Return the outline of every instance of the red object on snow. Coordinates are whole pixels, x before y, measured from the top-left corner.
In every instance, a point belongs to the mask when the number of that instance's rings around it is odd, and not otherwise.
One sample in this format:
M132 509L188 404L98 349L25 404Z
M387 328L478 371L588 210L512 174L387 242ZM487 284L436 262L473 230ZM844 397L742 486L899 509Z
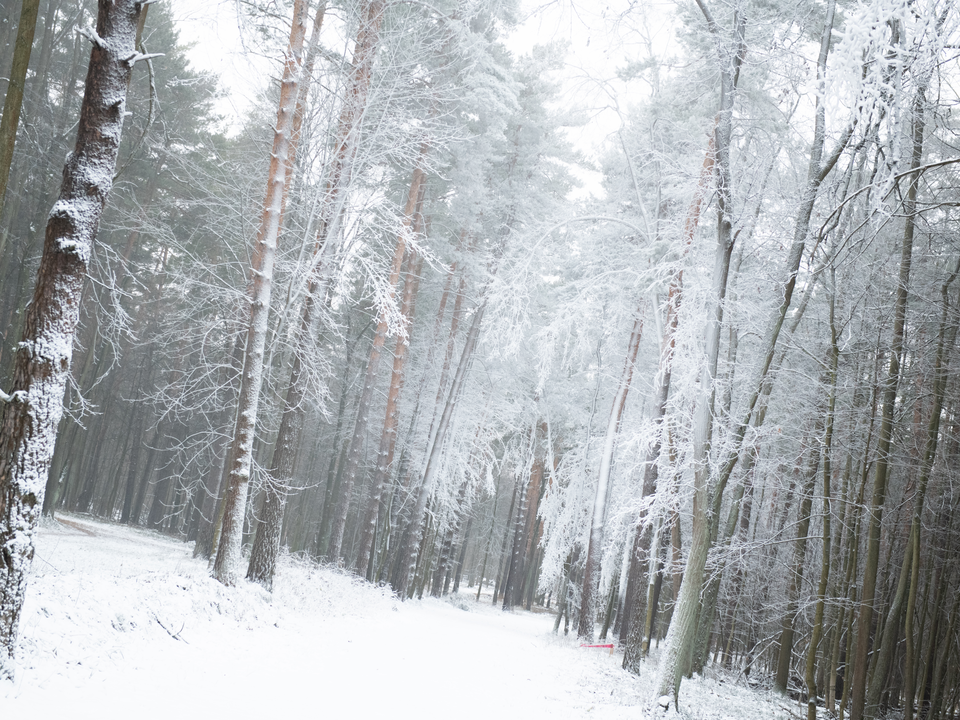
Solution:
M612 649L615 645L611 643L609 644L581 644L580 646L581 648L585 647L590 648L608 648Z

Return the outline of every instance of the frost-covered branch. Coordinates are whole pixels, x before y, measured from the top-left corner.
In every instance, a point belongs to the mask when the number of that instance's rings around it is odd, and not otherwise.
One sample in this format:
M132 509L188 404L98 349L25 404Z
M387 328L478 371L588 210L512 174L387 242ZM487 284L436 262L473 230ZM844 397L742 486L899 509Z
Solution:
M97 33L91 25L86 27L80 27L75 31L89 40L93 45L99 49L104 50L106 49L106 44L102 38Z
M8 403L17 402L25 399L25 393L22 391L17 391L10 394L5 393L3 390L0 390L0 402Z

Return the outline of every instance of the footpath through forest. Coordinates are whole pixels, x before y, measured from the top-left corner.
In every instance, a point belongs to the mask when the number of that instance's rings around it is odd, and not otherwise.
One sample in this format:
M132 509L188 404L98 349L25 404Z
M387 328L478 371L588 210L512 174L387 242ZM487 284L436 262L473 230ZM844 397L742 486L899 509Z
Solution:
M205 562L193 559L189 545L154 533L66 515L42 526L22 625L20 658L15 682L0 683L0 718L195 718L298 717L511 719L642 718L652 692L651 673L638 677L622 671L620 653L581 648L574 637L552 634L552 614L501 611L467 591L448 599L405 602L346 573L285 557L273 596L250 582L230 589L209 578ZM689 718L775 720L797 716L797 704L750 688L729 676L685 683L680 708Z

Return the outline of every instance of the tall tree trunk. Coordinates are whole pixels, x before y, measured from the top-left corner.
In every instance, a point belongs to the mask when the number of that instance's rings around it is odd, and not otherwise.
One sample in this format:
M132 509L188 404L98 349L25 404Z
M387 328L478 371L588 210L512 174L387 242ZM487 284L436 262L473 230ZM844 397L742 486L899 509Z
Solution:
M33 300L26 311L24 330L16 355L11 393L0 395L3 406L0 421L0 676L10 676L28 570L34 554L33 537L42 506L45 485L52 457L79 315L80 297L101 214L112 185L125 113L126 92L131 70L137 55L133 47L142 4L133 0L100 0L96 31L87 31L93 43L75 149L65 165L60 195L49 216Z
M656 381L655 403L657 434L645 460L642 498L655 495L658 479L658 468L663 441L664 427L671 382L673 357L683 285L683 269L682 264L675 273L669 286L665 321ZM643 605L643 596L648 595L649 585L640 582L644 565L650 565L649 551L652 535L651 523L644 513L640 515L631 559L620 638L621 644L625 644L623 668L639 674L639 660L644 654L641 648L645 631L642 623L634 628L634 615ZM714 169L714 135L711 134L702 166L697 189L684 221L682 256L686 256L699 223L703 204Z
M515 584L515 593L512 601L514 605L522 604L524 593L530 596L536 585L536 575L531 573L535 568L538 551L539 535L542 527L538 513L545 488L543 481L546 469L544 452L542 441L546 431L546 422L538 423L533 463L527 495L527 506L524 529L522 536L523 542L518 574L525 568L529 568Z
M913 144L908 192L904 201L905 226L902 240L900 265L894 309L894 320L888 369L884 384L881 417L872 497L869 507L869 517L865 564L857 629L856 655L853 661L853 679L851 691L851 720L875 717L876 707L866 705L867 675L879 561L881 524L886 495L894 421L894 417L904 340L906 312L916 218L917 190L923 153L925 94L922 85L917 91L913 107Z
M39 8L39 0L22 0L12 65L10 73L0 126L0 218L3 214L3 201L9 177L24 94L24 86L32 48Z
M382 497L392 468L397 438L397 426L399 419L399 399L403 386L407 354L411 340L416 298L423 262L422 257L418 256L409 263L401 306L401 312L407 327L406 337L397 336L391 380L372 489L368 499L361 527L361 538L356 567L357 573L365 577L368 573ZM422 205L422 191L417 205ZM415 227L413 232L418 232L420 227Z
M941 292L944 307L941 321L934 367L934 379L933 402L921 464L908 548L907 552L911 553L912 570L907 605L904 630L906 638L904 680L904 720L913 720L916 689L915 680L915 662L914 619L917 597L918 576L920 561L920 538L922 514L927 487L936 455L940 433L940 423L948 377L948 358L954 346L958 330L957 307L951 308L948 298L948 288L956 278L960 269L960 263L943 286ZM919 637L922 639L922 628Z
M424 527L423 520L427 505L439 467L444 443L455 405L471 365L479 336L486 303L485 299L474 314L455 374L448 390L441 415L427 453L426 464L417 494L409 526L411 530L398 558L399 573L396 590L401 599L407 597L416 567L417 551L423 537Z
M691 666L691 672L702 673L709 654L709 646L714 626L721 579L726 567L724 552L737 531L739 516L744 495L750 486L750 479L757 456L755 451L750 453L743 469L744 481L738 485L731 500L730 506L722 537L720 535L720 523L722 495L722 485L714 487L711 517L710 546L719 545L719 556L716 567L712 568L711 577L703 591L697 631ZM762 411L758 422L762 424Z
M678 701L680 683L690 659L697 622L699 600L709 546L708 499L708 483L710 472L708 457L713 426L714 386L719 356L723 303L733 247L730 155L733 108L736 80L742 58L745 20L738 14L735 20L736 48L732 56L724 52L720 58L721 93L715 143L718 208L718 231L711 300L712 308L708 325L693 430L694 447L693 452L694 481L693 522L691 545L680 589L655 682L657 699L672 696L675 708ZM697 1L712 32L718 36L719 30L709 9L699 0Z
M304 299L305 308L292 363L288 389L284 399L281 419L270 469L263 493L263 500L246 577L272 591L274 576L280 549L281 533L289 485L293 477L296 457L299 450L305 412L306 384L304 379L303 354L313 352L313 318L310 309L315 301L312 293ZM287 206L305 109L319 37L325 14L326 3L322 2L318 9L314 22L298 89L281 202L281 222Z
M472 513L467 516L467 521L459 551L458 557L454 571L453 587L452 592L456 595L459 591L463 568L469 543L471 539L471 533L473 522L473 515ZM443 593L446 594L446 586Z
M337 132L331 161L327 169L325 188L319 213L316 245L313 270L317 269L324 255L333 245L327 241L337 237L346 191L352 181L355 157L357 153L360 127L366 108L376 53L380 43L380 32L385 12L386 0L367 0L361 10L361 16L353 51L350 76L347 85L346 95L338 121ZM317 281L316 273L311 273L311 293Z
M301 56L306 30L308 0L295 0L291 30L281 85L281 92L264 204L253 258L249 294L251 308L238 403L238 412L229 455L232 461L225 499L223 522L213 570L214 577L226 585L234 585L240 580L241 546L263 369L268 317L271 299L273 270L279 233L288 154L293 128L301 64Z
M835 318L835 308L836 290L835 283L831 276L829 315L829 323L831 338L828 379L828 397L827 401L822 455L823 519L823 536L821 570L817 592L817 600L811 638L807 653L804 676L807 694L807 720L816 720L817 692L815 673L815 664L818 648L823 632L825 600L830 571L831 555L831 511L832 451L839 355L839 350Z
M345 194L351 182L360 123L365 111L385 7L384 0L374 0L364 4L353 52L352 69L339 119L333 157L327 170L327 177L321 205L312 267L308 271L308 282L297 344L301 351L308 352L309 335L316 322L321 282L319 267L324 254L331 246L330 239L336 237ZM333 501L340 495L344 468L341 463L333 477L329 478L320 529L317 540L318 550L326 554L339 555L339 545L342 541L342 528L335 553L330 552L329 524L338 522L339 502L335 508ZM292 392L295 398L302 398L305 388L295 387L301 380L300 373L291 374L288 398ZM299 438L283 439L293 445L299 445ZM292 412L302 413L299 407L288 402ZM302 424L302 420L297 423L287 423L291 431ZM353 445L346 449L348 459ZM336 539L336 525L332 535Z
M523 534L529 503L529 496L531 488L531 482L517 482L517 490L519 502L516 513L512 518L507 530L503 549L504 567L503 580L500 588L503 601L502 610L510 610L516 604L514 599L515 591L521 570L523 550ZM506 542L512 533L512 542Z
M820 450L816 431L811 437L807 467L801 470L800 501L798 505L797 530L794 542L794 552L787 592L787 604L781 620L776 674L773 687L782 694L787 692L792 661L794 638L794 618L799 608L799 599L805 564L806 548L810 523L814 488L820 463Z
M581 610L578 625L578 637L589 641L593 639L596 616L595 602L599 584L604 535L604 524L609 482L615 446L622 414L626 404L642 333L643 323L642 315L638 309L629 340L625 363L611 409L605 434L597 480L581 596Z
M743 44L745 18L737 12L734 19L735 48L729 56L721 57L721 107L718 117L717 142L718 212L718 263L715 271L723 283L716 283L717 320L711 320L707 336L705 365L694 423L694 463L695 469L694 530L688 567L684 574L684 585L690 579L699 584L702 580L701 563L705 563L710 543L709 527L700 538L699 521L707 519L706 494L710 469L706 460L712 428L713 396L713 379L716 374L716 356L719 351L719 330L725 284L733 242L729 216L730 198L729 160L733 99L745 48ZM780 299L763 339L763 357L746 406L746 416L734 428L727 443L728 448L716 471L715 493L721 493L739 458L741 446L752 417L759 412L758 402L765 392L778 341L792 298L809 231L810 219L820 185L836 164L852 136L853 124L847 126L830 156L822 160L825 132L823 108L818 107L808 170L807 185L798 212ZM667 663L662 661L657 695L666 696L671 691L667 673L674 673L674 700L678 694L680 679L688 661L687 630L677 628L678 640L672 642L668 635ZM683 620L696 616L696 601L701 589L697 587L682 595L677 610L683 609ZM822 36L818 70L824 73L832 26L832 15ZM702 0L697 1L710 30L719 39L720 31L711 13Z

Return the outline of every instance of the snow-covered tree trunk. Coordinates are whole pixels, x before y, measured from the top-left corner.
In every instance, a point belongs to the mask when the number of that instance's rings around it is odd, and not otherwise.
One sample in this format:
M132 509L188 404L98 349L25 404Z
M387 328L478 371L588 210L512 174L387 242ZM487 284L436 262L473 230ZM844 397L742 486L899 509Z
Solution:
M398 561L398 580L395 589L400 598L407 598L416 570L418 549L424 536L424 516L440 464L443 446L457 400L471 365L479 336L486 305L485 299L474 314L455 374L443 405L443 410L432 438L429 442L425 468L410 521L410 530L407 540L399 554Z
M904 699L904 720L913 720L916 685L915 673L914 620L917 602L921 522L926 492L937 451L944 398L948 377L949 358L954 346L958 330L957 307L951 307L948 297L948 290L960 271L959 263L942 288L943 311L934 366L933 407L930 414L925 445L920 469L910 537L907 552L911 552L911 578L904 625L905 642Z
M905 329L905 320L916 218L919 177L918 169L922 163L924 139L926 102L924 81L917 89L913 104L913 145L908 189L903 208L906 219L902 243L901 265L895 305L894 337L884 395L883 416L878 446L878 464L874 487L873 510L870 521L860 620L858 627L857 660L865 659L868 634L864 629L874 613L873 602L876 586L881 524L886 482L889 478L890 448L893 429L893 422ZM924 457L921 464L922 488L916 497L917 509L911 529L895 596L890 606L879 644L874 640L871 663L876 665L864 691L855 683L851 717L875 718L879 712L881 692L888 686L886 681L900 632L900 618L906 594L913 552L912 545L918 541L919 525L929 472L928 457ZM931 466L936 449L937 430L933 429L932 453L929 458ZM858 672L854 679L867 681L867 674ZM859 691L864 695L862 711L859 707ZM885 477L881 477L881 467L885 472ZM940 407L936 409L939 420Z
M823 530L822 534L821 569L817 592L814 620L807 652L804 675L804 681L807 692L807 720L816 720L817 713L816 709L818 695L815 669L818 646L823 635L824 624L825 604L830 573L832 534L831 530L832 472L832 449L836 403L839 354L835 316L836 287L834 278L831 278L829 305L829 322L831 339L829 355L829 369L827 373L827 398L824 421L824 434L822 452L822 481L823 493L822 497L823 511L822 516Z
M22 339L17 349L11 394L1 393L2 415L0 422L0 676L10 674L29 567L34 553L33 537L42 507L44 490L54 447L78 320L82 287L104 204L112 187L126 106L126 96L131 70L138 58L134 42L142 4L133 0L100 0L96 30L85 31L93 44L75 147L65 164L60 194L47 221L43 252L32 301L27 309Z
M602 449L593 509L581 597L581 608L578 626L578 638L593 640L596 611L596 598L600 577L600 565L602 557L606 503L614 449L621 419L628 395L643 328L643 318L638 310L629 341L626 359L608 421Z
M693 522L691 544L676 604L658 669L656 700L672 696L675 707L678 699L680 683L690 657L697 625L699 603L709 546L708 485L710 474L709 452L712 434L715 396L714 387L718 364L723 307L733 246L731 172L730 156L734 99L736 88L736 79L743 54L744 18L738 14L734 18L735 47L731 53L718 48L721 80L720 105L715 136L715 170L717 183L718 229L711 302L713 306L707 328L697 403L693 421L693 463L694 477ZM718 27L708 6L697 0L710 29L721 46Z
M807 451L810 455L807 467L802 471L796 536L794 542L794 551L789 583L787 588L786 607L782 617L774 688L781 693L787 693L793 654L794 636L794 617L798 612L804 572L806 551L815 483L820 462L820 450L818 446L819 426L811 438L810 447Z
M339 217L342 198L352 176L352 161L356 151L355 134L365 107L383 12L383 2L366 5L355 44L351 80L338 125L338 138L323 197L315 249L315 266L309 279L296 342L297 352L293 361L276 442L279 455L274 456L271 483L265 494L261 522L258 526L248 570L248 578L271 588L279 548L281 529L285 508L284 483L292 477L294 456L300 447L306 394L303 354L312 352L314 327L317 321L318 297L321 286L318 268L320 256L327 246L327 240L336 234L335 221ZM305 106L307 87L303 85L299 93L293 127L284 199L288 193L293 167L292 157L297 148ZM324 3L318 8L304 65L304 77L310 79L326 8Z
M230 451L231 465L223 512L223 522L213 572L214 578L227 585L235 585L240 578L241 548L242 533L252 461L253 444L259 404L276 247L279 234L288 155L293 130L301 64L301 56L306 30L308 4L307 0L296 0L282 81L278 113L263 210L253 255L250 285L248 293L251 308L238 404L238 412Z
M380 44L380 32L385 12L386 0L372 0L364 4L353 51L350 76L344 101L338 121L336 139L331 161L327 172L326 185L321 208L319 212L316 253L321 253L327 248L329 239L336 237L346 192L352 180L354 159L357 153L359 132L362 118L366 110L375 58Z
M543 441L547 431L545 421L538 425L538 433L533 466L531 471L527 502L526 525L524 532L525 542L521 552L521 568L529 565L529 570L518 584L513 604L524 602L524 593L529 599L536 590L536 577L539 536L542 529L539 508L545 488L543 481L546 473L546 459ZM526 607L529 609L529 600Z
M300 445L304 419L304 405L306 386L304 379L303 353L312 351L313 342L313 314L314 296L311 292L304 300L304 310L298 337L298 346L293 358L288 389L284 402L271 468L264 491L259 523L255 535L246 577L272 590L276 564L279 554L282 528L287 496L287 485L293 476L294 466ZM305 59L298 94L287 160L287 168L281 206L281 222L286 209L311 79L326 7L325 1L317 10Z

